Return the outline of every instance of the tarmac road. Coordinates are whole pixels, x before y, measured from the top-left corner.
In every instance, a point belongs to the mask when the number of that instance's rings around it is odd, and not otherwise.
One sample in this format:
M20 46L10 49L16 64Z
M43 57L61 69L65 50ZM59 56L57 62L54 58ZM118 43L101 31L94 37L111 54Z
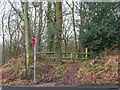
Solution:
M99 85L85 86L76 86L78 87L74 86L44 86L39 85L35 86L27 86L21 87L23 86L15 87L2 87L2 90L120 90L119 86L117 85L101 85L97 86Z

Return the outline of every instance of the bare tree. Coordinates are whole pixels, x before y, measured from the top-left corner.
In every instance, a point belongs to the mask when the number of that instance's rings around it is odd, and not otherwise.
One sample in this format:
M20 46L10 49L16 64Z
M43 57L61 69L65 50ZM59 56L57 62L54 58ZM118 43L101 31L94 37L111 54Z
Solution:
M3 20L5 15L3 15L2 20L2 26L3 38L3 46L2 55L3 65L5 62L5 52L4 54L5 50L5 35L4 28L4 24Z
M67 4L70 8L72 12L72 20L74 33L75 40L74 38L75 42L75 49L76 53L78 51L77 48L78 50L77 45L77 39L75 27L75 21L74 12L74 8L75 4L74 6L74 1L72 1L72 8L71 5L66 1Z
M41 37L42 25L43 22L42 21L43 10L42 7L42 2L40 2L39 5L39 18L38 29L37 42L37 50L40 51L41 51L41 45L40 47L41 41Z

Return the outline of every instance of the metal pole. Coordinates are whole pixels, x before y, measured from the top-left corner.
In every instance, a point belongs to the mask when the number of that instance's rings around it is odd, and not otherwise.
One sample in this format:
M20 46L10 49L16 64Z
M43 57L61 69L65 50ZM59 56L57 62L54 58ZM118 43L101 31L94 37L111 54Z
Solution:
M36 80L36 42L37 42L36 38L33 39L35 39L34 52L34 83Z
M28 80L28 71L27 71L28 69L27 69L27 61L26 61L26 48L25 48L25 44L24 44L24 54L25 54L25 78L26 78L26 80ZM24 42L25 43L25 42Z

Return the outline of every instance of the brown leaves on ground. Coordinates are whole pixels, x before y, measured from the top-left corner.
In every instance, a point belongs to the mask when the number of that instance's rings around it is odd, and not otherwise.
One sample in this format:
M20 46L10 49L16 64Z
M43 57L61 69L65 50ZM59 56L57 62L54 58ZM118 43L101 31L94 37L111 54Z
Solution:
M119 55L108 55L110 56L106 56L107 61L106 62L104 66L106 70L111 67L116 67L118 70L118 64L120 61Z
M106 70L105 71L104 65L109 61L108 58L112 60L117 56L113 55L114 56L106 56L107 58L106 62L105 60L102 60L93 64L94 65L90 65L91 60L83 60L85 61L80 60L76 61L78 62L72 63L71 62L66 60L65 63L66 64L59 65L53 62L47 61L38 61L37 64L37 82L38 84L42 83L46 83L50 82L55 83L58 85L74 85L91 84L118 84L119 75L120 71L118 73L118 68L116 67L111 66ZM33 81L33 68L30 68L31 74L31 80L26 81L25 78L25 71L24 58L23 57L16 59L12 59L8 60L8 61L0 70L1 73L2 71L2 84L5 85L31 85L35 84Z
M24 62L24 58L23 57L18 59L11 58L13 59L8 60L8 62L3 66L2 67L0 70L1 72L2 70L2 84L4 84L9 85L11 81L16 81L17 79L17 81L22 79L23 77L24 79L25 72L25 68L23 60Z

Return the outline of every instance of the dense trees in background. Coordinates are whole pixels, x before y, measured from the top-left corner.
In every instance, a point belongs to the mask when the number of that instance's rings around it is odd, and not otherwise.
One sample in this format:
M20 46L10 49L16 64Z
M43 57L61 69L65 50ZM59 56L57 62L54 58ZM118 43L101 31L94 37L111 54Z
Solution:
M119 46L120 37L119 39L119 37L120 29L118 28L119 24L119 18L117 10L120 8L120 5L117 3L88 3L89 7L89 13L91 16L90 15L91 20L87 23L86 30L87 31L85 31L83 36L84 36L82 41L84 46L87 47L89 47L93 52L98 53L102 51L106 48L112 48L114 46Z
M33 37L37 37L37 51L45 52L47 51L51 52L55 52L55 57L56 61L61 62L62 52L83 52L85 47L87 47L94 53L98 53L102 52L105 48L110 48L114 46L120 46L120 31L119 26L120 20L119 22L120 14L120 4L116 2L107 3L91 2L93 3L87 2L35 2L28 2L28 7L27 14L24 13L26 9L25 10L24 2L18 1L20 2L12 2L8 0L8 2L1 2L1 11L0 16L2 17L0 20L2 39L3 37L3 53L4 57L10 57L17 56L24 52L24 43L26 43L29 48L26 47L26 52L28 52L27 54L32 52L31 42L31 38ZM27 28L26 30L26 25L24 23L24 16L27 15L28 19L28 28ZM26 32L27 29L29 29L28 30L27 34Z

